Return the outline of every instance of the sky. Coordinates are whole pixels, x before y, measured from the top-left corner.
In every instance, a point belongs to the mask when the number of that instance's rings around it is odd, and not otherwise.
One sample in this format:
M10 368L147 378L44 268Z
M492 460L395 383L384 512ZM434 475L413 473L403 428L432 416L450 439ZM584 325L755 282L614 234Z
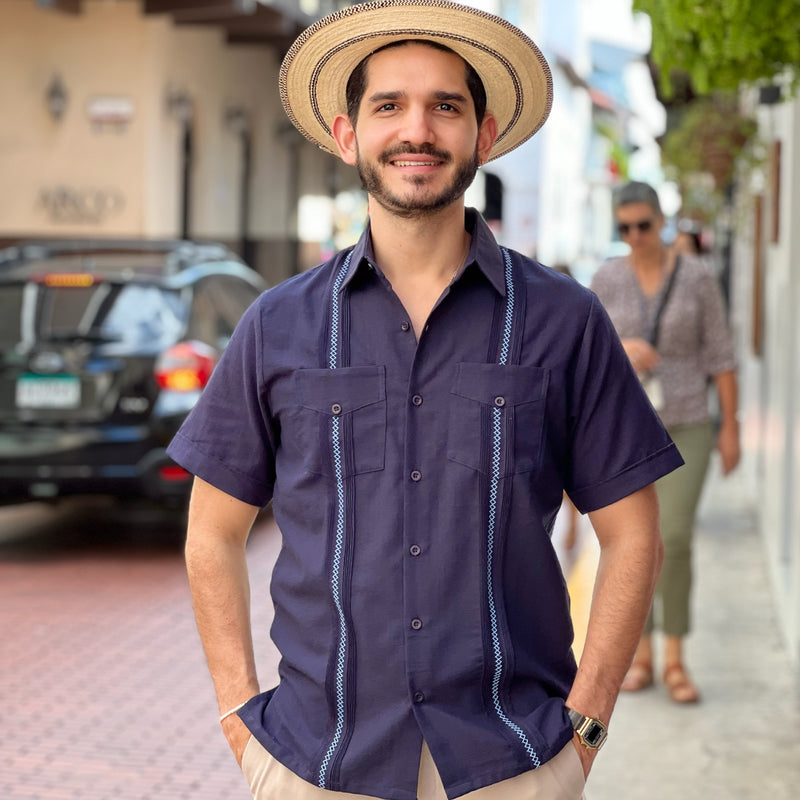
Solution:
M634 17L632 10L632 0L583 0L583 20L587 30L592 37L645 53L649 48L651 31L649 19L646 15L638 14Z

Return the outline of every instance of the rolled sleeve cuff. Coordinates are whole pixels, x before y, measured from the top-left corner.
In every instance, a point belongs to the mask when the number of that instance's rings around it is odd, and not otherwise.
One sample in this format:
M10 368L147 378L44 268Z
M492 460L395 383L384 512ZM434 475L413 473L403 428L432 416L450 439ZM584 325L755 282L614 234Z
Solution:
M581 513L587 513L609 505L641 489L683 465L684 461L673 442L645 459L630 466L608 480L570 492L570 498Z

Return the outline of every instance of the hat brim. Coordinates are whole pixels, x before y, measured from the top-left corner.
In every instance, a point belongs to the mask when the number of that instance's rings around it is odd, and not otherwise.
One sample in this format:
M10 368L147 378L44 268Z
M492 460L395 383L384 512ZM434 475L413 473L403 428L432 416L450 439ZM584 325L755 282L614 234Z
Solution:
M487 110L497 121L498 135L487 160L492 160L514 149L536 133L548 117L552 104L552 76L544 56L532 40L509 22L483 11L444 0L376 0L343 9L321 19L305 30L294 43L283 60L279 78L280 97L287 115L301 134L324 150L339 155L331 132L334 118L346 112L346 84L354 68L372 52L394 41L409 39L432 40L449 47L473 67L483 82L487 98Z

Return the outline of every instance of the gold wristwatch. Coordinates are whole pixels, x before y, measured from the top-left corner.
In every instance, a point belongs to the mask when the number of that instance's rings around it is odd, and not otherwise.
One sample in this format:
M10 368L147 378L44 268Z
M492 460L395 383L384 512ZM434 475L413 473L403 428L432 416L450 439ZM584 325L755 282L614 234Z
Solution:
M574 729L583 745L590 749L599 750L603 745L607 737L607 726L599 720L583 715L574 710L567 708L568 715Z

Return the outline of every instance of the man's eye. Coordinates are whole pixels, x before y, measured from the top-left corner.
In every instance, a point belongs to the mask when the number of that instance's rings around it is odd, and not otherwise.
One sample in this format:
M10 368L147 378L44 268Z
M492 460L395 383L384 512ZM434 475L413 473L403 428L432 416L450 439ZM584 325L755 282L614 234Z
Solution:
M393 103L384 103L378 107L377 111L390 111L395 110L397 104Z
M443 102L438 105L439 110L456 112L457 108L451 104Z

